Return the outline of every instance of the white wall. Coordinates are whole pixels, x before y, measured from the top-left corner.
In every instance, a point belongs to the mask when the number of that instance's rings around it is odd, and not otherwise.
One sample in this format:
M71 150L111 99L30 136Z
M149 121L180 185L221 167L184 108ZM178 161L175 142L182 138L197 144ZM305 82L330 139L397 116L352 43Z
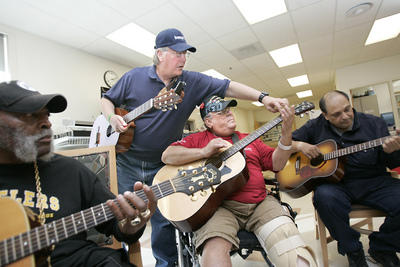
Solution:
M9 67L11 74L11 79L16 79L24 81L42 93L61 93L68 99L68 107L63 113L57 114L52 114L51 119L54 129L61 127L61 123L64 118L75 120L92 121L100 114L100 86L105 86L103 79L103 75L106 70L111 69L121 76L131 68L89 54L79 50L59 44L49 40L17 30L13 28L0 24L0 31L8 34Z
M349 93L349 90L355 88L382 83L383 82L392 80L396 80L400 78L400 54L392 57L388 57L360 64L344 67L336 70L336 89Z

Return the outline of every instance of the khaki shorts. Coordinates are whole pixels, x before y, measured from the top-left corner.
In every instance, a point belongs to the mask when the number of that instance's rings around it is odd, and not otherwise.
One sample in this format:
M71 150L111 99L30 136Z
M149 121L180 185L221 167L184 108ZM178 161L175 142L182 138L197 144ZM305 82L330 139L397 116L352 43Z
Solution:
M290 217L288 210L283 206L279 202L274 196L267 196L263 201L257 204L248 204L230 200L225 200L212 217L199 229L194 234L194 240L199 252L200 252L205 241L213 237L221 237L232 243L234 248L239 248L239 240L237 236L237 232L242 229L253 232L257 229L271 220L279 216L285 215Z

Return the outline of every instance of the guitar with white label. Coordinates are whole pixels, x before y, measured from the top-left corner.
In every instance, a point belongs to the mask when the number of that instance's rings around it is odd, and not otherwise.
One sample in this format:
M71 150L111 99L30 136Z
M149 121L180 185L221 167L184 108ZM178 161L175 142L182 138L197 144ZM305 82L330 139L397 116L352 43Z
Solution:
M133 110L129 112L126 110L119 108L115 108L115 114L121 116L128 125L128 131L121 133L116 132L111 125L103 115L98 116L93 125L89 142L89 147L93 147L115 145L116 147L116 152L119 153L128 151L134 136L134 126L135 128L134 120L138 118L145 113L149 111L153 108L164 111L176 109L176 105L181 102L184 94L183 90L186 84L184 81L178 81L174 89L168 88L168 86L160 91L160 94L141 105ZM171 88L174 83L171 83L170 86Z

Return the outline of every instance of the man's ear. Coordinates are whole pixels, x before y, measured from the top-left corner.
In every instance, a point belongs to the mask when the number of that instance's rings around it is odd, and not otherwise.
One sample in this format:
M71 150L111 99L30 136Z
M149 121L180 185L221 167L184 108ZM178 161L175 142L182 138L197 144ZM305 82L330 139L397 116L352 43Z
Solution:
M165 55L166 53L164 52L167 52L160 49L157 51L157 55L160 62L164 61Z
M323 112L322 113L325 119L329 121L327 117L327 113Z
M212 120L211 119L207 117L206 119L205 117L204 123L206 127L210 129L212 126Z

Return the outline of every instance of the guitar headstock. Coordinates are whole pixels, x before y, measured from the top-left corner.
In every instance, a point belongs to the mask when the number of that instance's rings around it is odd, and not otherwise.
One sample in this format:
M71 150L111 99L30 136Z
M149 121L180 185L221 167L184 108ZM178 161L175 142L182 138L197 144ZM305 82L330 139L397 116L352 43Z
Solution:
M168 90L156 96L153 100L153 104L154 108L163 110L164 111L175 109L177 108L176 105L182 102L182 99L184 94L183 89L186 85L186 83L182 81L178 81L174 89Z
M202 166L197 168L184 170L179 171L177 177L173 178L173 183L175 187L177 192L182 192L188 194L186 195L191 195L196 192L207 188L217 184L221 183L221 174L219 170L215 166L211 164L207 164L206 166Z
M311 110L315 108L315 106L312 102L304 101L303 102L295 106L295 114L298 115L299 115L306 112Z

